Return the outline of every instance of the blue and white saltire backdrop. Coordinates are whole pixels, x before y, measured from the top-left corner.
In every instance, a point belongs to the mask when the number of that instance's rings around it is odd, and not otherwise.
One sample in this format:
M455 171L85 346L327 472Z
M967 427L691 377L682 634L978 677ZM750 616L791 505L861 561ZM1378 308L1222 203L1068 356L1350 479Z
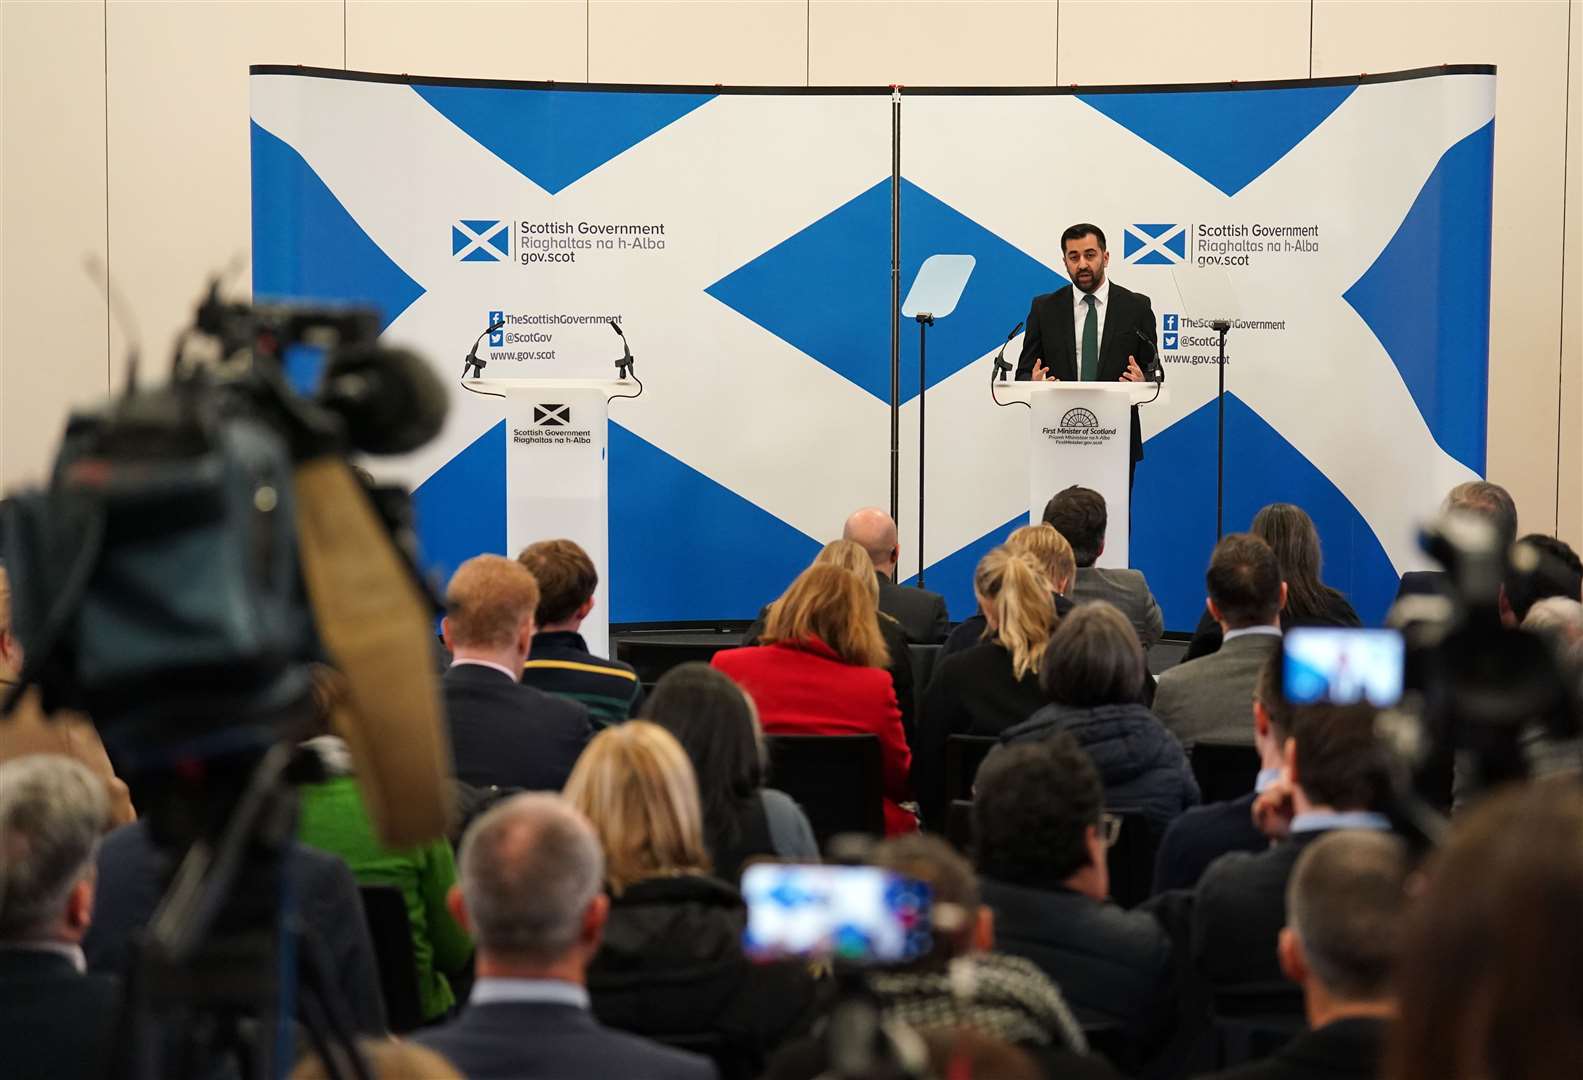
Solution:
M1171 394L1142 413L1146 448L1134 497L1133 564L1146 572L1176 629L1196 622L1214 530L1214 346L1183 310L1171 272L1177 265L1223 265L1240 297L1242 323L1228 337L1227 528L1244 528L1258 506L1277 499L1303 504L1320 524L1329 582L1348 592L1367 620L1381 616L1401 571L1423 565L1412 535L1451 485L1484 472L1494 76L1488 68L1223 89L902 93L902 173L893 178L890 92L720 92L675 88L573 89L260 69L252 77L255 293L375 301L385 313L387 338L421 349L453 388L454 409L442 436L413 456L369 465L416 487L424 552L437 570L505 545L504 431L498 402L457 387L463 352L495 312L510 321L486 346L490 377L606 377L620 346L602 318L622 319L648 387L642 399L613 403L610 443L612 623L751 618L838 529L850 509L889 500L891 190L899 182L903 290L928 254L971 253L978 263L957 311L930 331L926 577L966 617L973 563L1027 516L1026 410L993 408L986 390L988 359L1037 294L1061 287L1060 228L1087 219L1108 233L1113 280L1153 297ZM908 521L916 504L917 328L902 323L902 573L917 572Z

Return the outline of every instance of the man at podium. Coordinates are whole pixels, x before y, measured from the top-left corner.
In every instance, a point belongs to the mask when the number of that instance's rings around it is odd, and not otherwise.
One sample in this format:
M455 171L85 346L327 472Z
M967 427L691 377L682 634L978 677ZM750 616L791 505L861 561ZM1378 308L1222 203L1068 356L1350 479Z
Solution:
M1106 273L1109 257L1103 230L1088 222L1067 227L1061 238L1065 269L1072 283L1052 293L1034 297L1027 319L1024 340L1015 378L1021 380L1141 381L1144 377L1139 355L1151 366L1156 360L1156 323L1149 298L1110 281ZM1133 468L1144 455L1136 405L1131 413L1131 460Z

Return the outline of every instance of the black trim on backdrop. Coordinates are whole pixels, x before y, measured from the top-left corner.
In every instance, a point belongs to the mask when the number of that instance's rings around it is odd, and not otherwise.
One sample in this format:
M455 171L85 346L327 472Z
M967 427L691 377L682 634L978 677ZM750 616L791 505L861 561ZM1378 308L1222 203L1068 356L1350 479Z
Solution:
M889 512L893 521L897 520L899 512L900 327L899 316L901 304L900 217L901 143L901 102L899 88L892 87L891 262L891 317L890 484Z
M578 92L625 92L707 94L725 95L870 96L891 95L892 89L888 86L841 87L837 86L735 86L692 84L605 83L510 80L413 75L274 64L256 64L249 67L249 75L281 75L392 84L453 86L488 88L556 90Z
M1200 82L1194 83L1039 86L972 87L968 86L903 86L902 95L929 96L956 95L1001 96L1053 95L1060 96L1111 94L1255 90L1379 84L1450 75L1495 75L1497 71L1494 64L1447 64L1390 72L1276 80Z

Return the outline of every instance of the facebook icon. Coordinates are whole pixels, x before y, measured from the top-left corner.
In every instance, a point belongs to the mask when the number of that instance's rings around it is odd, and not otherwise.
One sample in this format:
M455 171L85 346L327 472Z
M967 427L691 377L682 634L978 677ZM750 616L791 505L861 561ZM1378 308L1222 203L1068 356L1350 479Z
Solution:
M503 327L490 332L488 342L490 348L499 348L505 344ZM488 313L488 320L486 325L493 326L503 321L503 311L493 310Z
M1162 331L1161 348L1174 350L1179 348L1179 314L1165 313L1162 317Z

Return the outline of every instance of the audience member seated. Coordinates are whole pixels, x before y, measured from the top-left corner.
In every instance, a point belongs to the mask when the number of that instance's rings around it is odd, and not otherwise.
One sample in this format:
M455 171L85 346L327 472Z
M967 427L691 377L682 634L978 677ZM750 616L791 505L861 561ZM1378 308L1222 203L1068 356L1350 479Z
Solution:
M586 706L596 726L622 722L638 710L643 688L632 665L592 654L579 630L594 606L599 574L586 552L572 540L558 539L533 543L518 554L518 561L532 573L539 588L539 600L535 614L536 630L521 678L523 684Z
M937 666L920 711L918 737L914 746L913 781L927 823L935 830L944 830L946 808L945 746L950 735L996 736L1025 720L1046 703L1037 678L1055 622L1049 586L1042 571L1030 556L1001 547L990 552L979 562L974 579L975 596L992 632L992 638L942 660Z
M1042 569L1049 583L1055 615L1057 621L1076 606L1066 594L1071 587L1076 573L1075 561L1070 544L1049 524L1042 522L1037 525L1021 526L1007 537L1005 547L1011 551L1028 553ZM987 639L990 634L985 616L980 612L976 612L955 627L941 650L939 659L971 647Z
M1093 762L1070 732L1056 731L1045 738L1001 749L985 759L973 808L975 859L985 904L994 911L996 936L1002 950L1032 960L1057 984L1083 1023L1119 1026L1143 1060L1169 1030L1174 1008L1171 946L1159 923L1147 913L1124 910L1109 900L1108 838L1103 817L1105 793ZM1130 638L1132 629L1115 613Z
M422 1019L429 1023L444 1017L456 1001L447 974L464 973L472 952L471 942L447 908L447 894L456 881L454 856L444 837L412 850L392 850L377 838L345 743L336 735L325 733L310 739L306 745L316 753L327 779L299 788L298 839L309 846L342 858L360 885L389 885L401 889L411 934ZM327 696L326 718L337 705L332 689Z
M1266 542L1250 534L1230 534L1216 544L1206 576L1209 610L1222 628L1223 644L1214 654L1177 665L1160 676L1153 709L1167 728L1188 746L1200 740L1245 743L1250 741L1247 719L1259 671L1267 659L1281 650L1281 615L1287 592L1275 554Z
M905 631L909 641L916 644L937 644L945 639L950 625L946 603L941 595L921 588L899 585L896 580L900 549L896 523L886 512L877 508L866 508L854 512L845 522L842 538L858 543L868 555L874 568L879 588L879 610L897 619Z
M442 681L456 779L476 787L560 790L592 731L587 707L519 683L535 636L539 590L532 573L516 561L493 555L480 555L463 563L452 577L446 594L447 612L441 631L454 660Z
M1279 938L1278 959L1284 975L1302 988L1308 1029L1266 1060L1218 1074L1218 1080L1375 1080L1379 1073L1388 1026L1397 1009L1391 982L1406 908L1407 860L1403 845L1394 837L1380 833L1343 830L1329 834L1308 847L1297 861L1287 893L1288 921Z
M1502 550L1507 550L1516 542L1518 527L1517 509L1511 495L1500 485L1480 480L1459 484L1448 493L1442 508L1446 512L1457 511L1476 515L1489 521L1496 530ZM1450 596L1449 583L1445 571L1410 571L1402 575L1396 600L1413 595Z
M1050 703L1001 735L1002 745L1041 740L1060 732L1070 733L1099 771L1106 805L1142 811L1158 837L1183 811L1201 801L1199 787L1180 743L1141 702L1147 665L1132 626L1118 610L1104 600L1084 604L1060 622L1045 653L1040 674L1041 688Z
M904 731L910 744L913 738L915 718L915 697L913 669L907 634L899 622L876 607L876 618L889 660L887 667L897 699ZM849 540L838 540L826 544L815 558L812 564L827 564L839 566L859 576L878 603L879 591L878 579L868 556L861 546ZM742 645L759 645L770 608L767 604L744 635Z
M1576 1077L1583 1058L1583 997L1578 974L1583 968L1583 936L1578 929L1578 913L1583 910L1583 790L1575 780L1555 779L1511 788L1478 803L1455 822L1448 845L1430 864L1427 884L1410 911L1395 979L1400 1014L1390 1037L1381 1080L1559 1080Z
M717 1074L708 1060L601 1026L591 1015L585 973L599 947L610 904L603 891L604 863L599 841L589 823L557 795L519 794L485 813L469 829L459 853L460 888L451 891L451 910L476 941L475 979L469 1000L458 1018L446 1026L419 1032L413 1041L435 1051L472 1080L558 1080L573 1076L641 1077L647 1080L711 1080Z
M37 754L63 755L79 762L100 778L105 785L111 808L106 828L128 823L136 818L127 785L116 776L96 729L88 718L79 714L58 712L46 717L40 708L38 691L29 691L10 715L0 716L0 762ZM0 698L7 696L14 687L24 659L21 642L12 631L9 579L5 567L0 565Z
M805 968L788 964L754 965L741 951L747 911L738 890L711 876L695 776L683 747L663 727L637 719L595 736L565 787L567 800L590 820L602 844L610 908L601 945L588 967L587 980L596 1017L611 1026L666 1042L720 1041L714 1052L725 1076L757 1077L767 1052L811 1023L817 1006L816 984Z
M1536 602L1529 610L1522 624L1523 628L1548 637L1556 647L1563 663L1572 665L1574 674L1583 673L1583 603L1563 597L1550 597Z
M1145 652L1159 639L1164 629L1163 614L1142 573L1130 568L1099 568L1094 564L1103 551L1108 520L1108 509L1103 495L1094 490L1074 485L1054 495L1044 509L1043 520L1051 525L1071 544L1076 564L1076 576L1070 597L1078 604L1102 599L1113 604L1130 620Z
M810 823L800 807L788 795L765 786L766 761L753 701L725 675L702 662L688 662L666 672L643 705L640 716L665 728L679 741L693 765L699 787L705 837L715 875L735 885L746 862L756 858L777 858L807 862L819 861L819 850Z
M385 1014L378 969L356 881L342 859L293 840L283 856L290 893L295 899L298 923L319 943L316 950L325 960L333 983L331 990L355 1031L378 1034L385 1031ZM90 971L127 976L134 962L133 941L147 925L168 888L178 860L171 856L178 843L156 844L148 818L112 831L103 841L97 857L98 894L94 921L82 943ZM195 778L174 773L147 779L147 789L177 791L184 783L197 783L197 790L185 793L193 805L202 805L206 796L212 803L216 791L239 790L246 778L228 774L223 767L210 762L210 771Z
M1280 779L1284 763L1285 747L1290 730L1291 709L1280 693L1282 662L1279 653L1271 655L1260 670L1252 703L1253 740L1261 762L1253 790L1242 797L1190 809L1169 826L1157 851L1153 893L1193 888L1209 865L1222 855L1234 851L1255 853L1268 849L1270 841L1253 823L1252 810L1256 797Z
M757 705L763 732L772 735L877 735L881 743L886 829L891 834L916 830L916 818L900 804L910 799L909 776L911 755L891 680L884 669L889 657L878 627L873 593L855 575L833 564L816 564L804 570L771 606L760 645L716 652L711 663L745 689Z
M1281 613L1282 630L1294 625L1360 626L1361 622L1346 596L1324 584L1321 576L1322 554L1320 540L1313 522L1306 512L1293 504L1275 503L1264 507L1254 517L1249 531L1270 545L1275 554L1288 590L1286 604ZM1218 621L1206 606L1183 660L1193 660L1220 649L1223 632Z
M117 979L101 974L87 974L81 943L93 915L95 887L94 855L108 817L109 805L103 782L83 765L59 754L39 754L0 763L0 1073L10 1080L96 1080L110 1074L120 1000Z
M1536 602L1552 597L1560 597L1583 602L1583 563L1576 552L1564 541L1548 535L1535 533L1518 540L1518 547L1531 550L1515 553L1514 560L1532 558L1535 565L1510 571L1505 586L1505 592L1514 625L1521 625Z
M1255 814L1267 834L1284 838L1268 850L1257 854L1229 853L1211 865L1198 883L1191 918L1193 962L1212 986L1279 982L1276 941L1286 921L1285 896L1292 870L1303 849L1328 832L1339 829L1389 829L1386 817L1376 812L1382 764L1375 734L1376 711L1368 705L1348 706L1305 706L1294 709L1292 737L1287 744L1284 775L1255 800Z

